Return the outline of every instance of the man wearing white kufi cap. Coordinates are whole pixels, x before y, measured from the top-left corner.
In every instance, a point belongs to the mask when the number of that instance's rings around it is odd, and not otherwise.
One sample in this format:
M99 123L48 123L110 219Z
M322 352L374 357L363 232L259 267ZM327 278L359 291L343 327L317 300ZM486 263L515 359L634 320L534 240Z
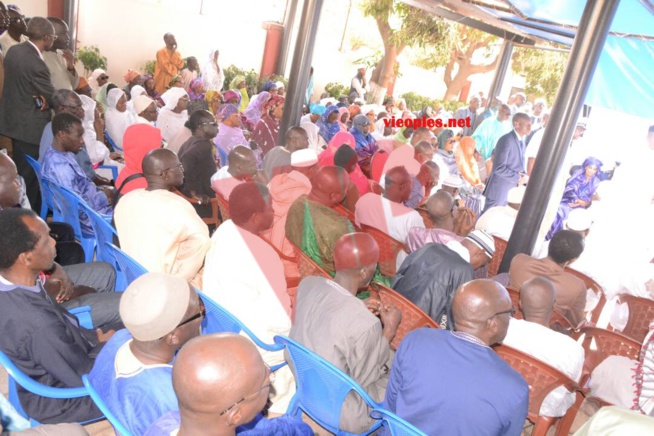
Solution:
M134 434L143 434L158 417L177 408L177 401L172 385L172 362L176 353L186 342L199 334L205 310L197 293L184 279L160 273L147 273L130 284L123 294L120 304L120 314L126 328L115 333L99 354L89 377L90 382L115 416L122 423Z
M140 123L154 125L157 120L158 114L156 104L153 100L146 95L140 95L135 98L133 103L134 110L137 115L137 123Z
M489 209L481 215L476 223L475 228L480 230L484 230L490 234L501 238L508 241L514 226L518 211L526 190L526 186L518 186L511 188L508 193L506 206L496 206Z

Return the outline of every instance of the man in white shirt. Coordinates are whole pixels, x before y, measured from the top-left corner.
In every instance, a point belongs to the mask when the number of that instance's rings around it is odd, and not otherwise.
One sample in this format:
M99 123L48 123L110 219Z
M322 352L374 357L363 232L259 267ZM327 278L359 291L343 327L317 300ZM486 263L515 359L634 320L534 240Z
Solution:
M211 178L211 185L213 190L219 195L227 200L234 188L238 185L247 181L252 181L257 172L256 158L253 151L247 147L243 146L236 146L230 152L228 157L229 165L222 166Z
M148 184L147 189L137 189L128 193L120 199L115 210L114 217L121 244L121 248L149 271L175 275L189 281L193 280L202 268L205 254L209 248L210 243L208 227L197 214L191 204L180 196L169 191L182 184L184 174L182 165L175 153L167 149L155 149L145 156L142 167Z
M568 336L554 331L549 328L549 320L553 311L556 293L554 286L551 281L543 277L536 277L525 282L520 288L520 307L524 316L524 320L511 318L507 334L503 342L506 345L521 351L552 366L565 374L573 380L578 382L581 375L584 361L584 351L581 345ZM540 414L545 416L562 417L575 400L575 394L570 392L564 386L559 386L546 397L541 406Z
M401 243L405 243L410 230L415 227L425 228L424 222L418 212L403 205L411 194L412 182L410 174L402 165L391 169L385 176L385 190L383 196L370 192L360 198L355 207L355 221L358 226L365 225L378 229ZM397 259L397 266L399 267L407 254L400 250Z
M0 46L3 54L6 55L8 50L13 46L28 40L27 33L27 25L25 21L25 18L18 6L14 5L8 5L7 9L9 20L9 26L5 32L0 37Z
M508 241L512 231L526 188L525 186L512 187L508 194L506 206L496 206L489 209L480 216L475 225L475 229L484 230L488 233Z
M43 53L44 60L50 72L50 79L55 90L62 89L73 90L77 89L79 82L79 77L75 69L75 62L74 55L69 47L69 42L68 27L65 21L52 17L48 19L54 25L56 38L51 48Z

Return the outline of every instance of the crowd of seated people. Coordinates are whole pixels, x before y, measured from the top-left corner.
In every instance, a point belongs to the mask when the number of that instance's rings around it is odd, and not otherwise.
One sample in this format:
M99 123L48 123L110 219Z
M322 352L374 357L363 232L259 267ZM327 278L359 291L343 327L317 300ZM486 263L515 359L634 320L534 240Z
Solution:
M366 69L358 70L351 95L309 102L300 123L280 132L285 105L284 82L265 82L257 95L249 95L243 75L226 82L218 50L212 50L206 65L180 55L174 35L167 33L157 54L154 77L130 69L118 85L100 68L86 78L79 76L69 44L69 25L59 18L32 17L26 25L18 7L0 4L1 45L4 57L0 103L0 141L11 153L0 157L0 349L30 378L52 388L80 387L85 373L115 417L135 435L201 434L210 427L218 434L314 434L299 417L285 415L296 391L295 369L284 352L261 349L244 335L203 334L207 299L228 311L264 343L273 344L276 335L288 336L351 377L377 403L428 434L520 435L527 416L530 388L523 377L493 350L501 342L551 366L576 382L582 380L585 352L576 339L549 327L554 315L564 318L577 331L588 323L587 285L567 269L582 255L590 222L582 233L574 218L592 204L602 162L590 155L568 181L540 258L517 253L506 276L488 277L486 267L496 254L495 237L510 238L528 180L526 149L534 126L543 129L544 101L537 101L532 112L521 93L507 103L472 96L455 114L429 107L407 110L406 103L390 99L382 106L364 103ZM41 179L72 191L117 230L112 242L148 272L116 292L118 269L105 261L85 262L85 252L71 225L41 213ZM648 334L639 360L609 359L592 373L590 386L598 396L652 415L652 333ZM90 397L51 399L21 389L18 396L26 414L43 424L82 423L103 417ZM340 429L359 434L377 422L366 402L352 392L340 406ZM472 118L466 129L387 127L388 117ZM556 418L565 416L575 395L561 385L543 400L540 415ZM442 327L406 332L408 304ZM93 328L84 328L68 310L88 305ZM77 214L83 236L96 236L91 216ZM43 428L44 434L74 434L82 428ZM380 266L389 260L390 247L401 247L393 254L394 276ZM516 308L502 282L521 294ZM633 374L639 380L637 398L628 392ZM379 285L396 298L393 303L374 290ZM111 178L102 166L115 168Z

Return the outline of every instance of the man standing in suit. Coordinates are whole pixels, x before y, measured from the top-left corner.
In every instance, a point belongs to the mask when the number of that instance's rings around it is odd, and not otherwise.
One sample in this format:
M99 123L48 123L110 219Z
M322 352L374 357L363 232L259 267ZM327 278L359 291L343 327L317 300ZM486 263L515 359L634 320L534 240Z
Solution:
M43 59L42 53L50 48L56 38L54 27L45 17L35 17L30 20L28 28L29 40L13 47L5 56L5 84L2 98L0 102L0 133L12 139L14 158L19 173L25 180L28 198L33 209L39 211L41 202L38 183L35 173L26 161L25 154L38 160L40 138L45 126L50 120L49 106L52 102L53 89L48 68Z
M528 181L525 164L525 139L530 132L532 123L530 117L524 113L517 113L512 118L514 130L499 138L497 145L493 153L493 168L484 194L486 198L485 211L495 206L506 206L509 189L524 184Z

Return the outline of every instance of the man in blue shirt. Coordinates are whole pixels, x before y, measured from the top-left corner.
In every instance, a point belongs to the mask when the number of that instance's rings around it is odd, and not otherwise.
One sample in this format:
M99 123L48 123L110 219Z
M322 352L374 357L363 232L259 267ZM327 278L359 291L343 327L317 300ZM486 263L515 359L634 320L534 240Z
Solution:
M488 280L474 280L463 285L456 292L452 304L455 332L436 329L418 329L407 335L397 351L386 393L385 406L390 410L430 435L520 435L528 411L529 391L526 381L496 354L489 346L501 342L506 335L510 317L515 312L506 289L496 282Z
M133 434L141 435L161 416L178 408L172 381L172 362L177 351L189 340L198 335L205 310L196 291L182 278L159 273L147 273L131 283L124 293L120 305L120 314L126 329L118 331L106 345L98 356L88 379L113 413Z
M80 119L69 113L59 113L53 118L52 125L54 139L51 147L47 149L43 158L42 175L60 185L73 191L82 197L92 209L101 214L110 215L114 212L108 200L113 197L113 189L105 187L99 188L88 178L75 159L74 154L80 150L83 144L83 136L84 130ZM91 233L88 218L82 219L82 227Z

